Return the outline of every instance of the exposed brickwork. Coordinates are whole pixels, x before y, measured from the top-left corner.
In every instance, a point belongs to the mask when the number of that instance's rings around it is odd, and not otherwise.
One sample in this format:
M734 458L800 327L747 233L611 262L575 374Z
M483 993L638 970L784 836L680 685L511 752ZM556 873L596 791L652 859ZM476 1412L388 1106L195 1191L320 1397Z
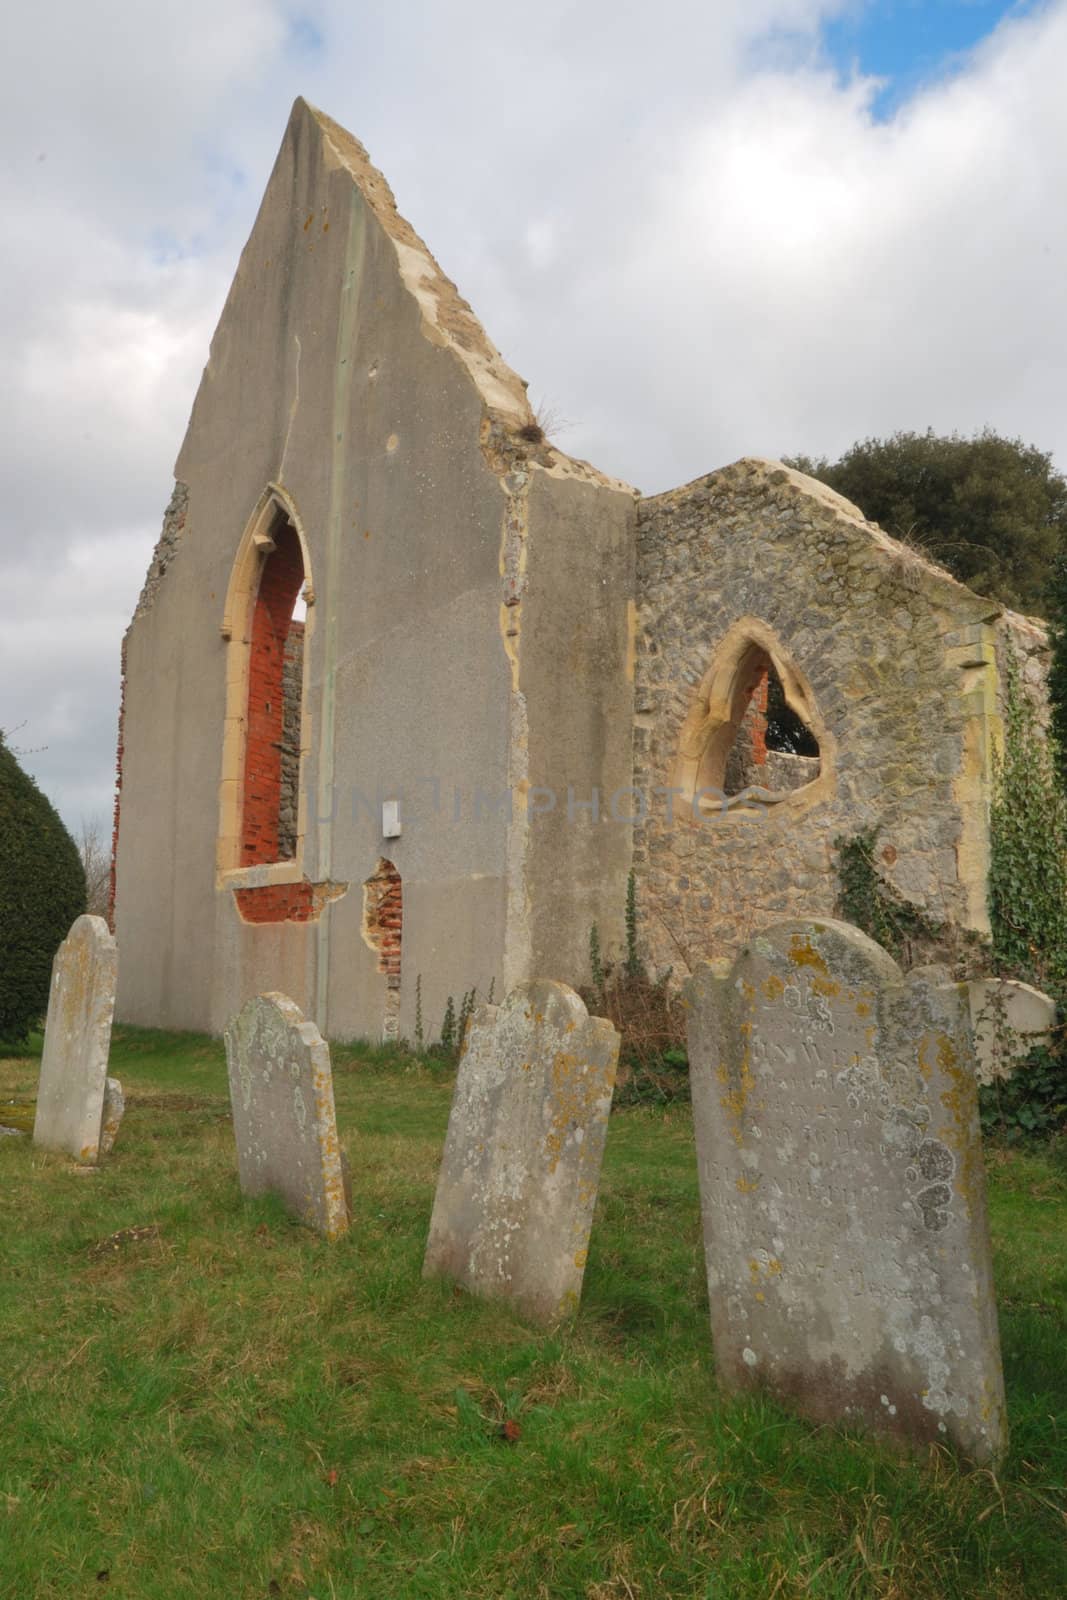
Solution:
M109 885L107 918L110 931L114 934L117 876L117 863L122 787L125 729L126 687L127 682L126 667L126 637L124 636L121 649L120 666L120 701L119 708L112 846Z
M234 889L235 899L242 919L247 923L310 922L317 920L324 906L344 892L348 885L329 882L315 883L303 878L298 883Z
M368 943L379 952L378 971L384 975L399 979L401 972L403 912L402 901L402 880L394 864L384 859L379 862L378 871L365 883L364 930Z
M402 957L403 902L401 876L392 862L381 858L376 873L364 883L363 935L367 943L378 952L378 971L387 978L386 1010L383 1025L383 1038L395 1038L398 1031Z
M280 828L282 785L282 753L285 716L284 672L286 647L294 605L304 578L302 554L297 533L287 521L279 520L272 532L277 547L266 559L260 578L251 631L244 781L241 863L245 865L268 863L280 860Z
M763 767L767 763L767 719L769 688L769 664L761 666L749 707L749 724L752 759L754 766Z

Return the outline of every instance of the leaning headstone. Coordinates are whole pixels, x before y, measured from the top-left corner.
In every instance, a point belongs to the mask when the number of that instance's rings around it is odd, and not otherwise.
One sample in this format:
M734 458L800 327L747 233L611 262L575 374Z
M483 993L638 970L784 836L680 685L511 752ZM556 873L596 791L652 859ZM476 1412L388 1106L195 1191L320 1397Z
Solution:
M590 1018L578 994L561 983L537 981L518 985L500 1005L479 1005L471 1018L459 1066L425 1258L424 1276L449 1276L480 1297L505 1300L530 1320L551 1324L578 1307L619 1054L619 1036L607 1020Z
M751 940L734 962L702 969L687 987L691 1079L713 1341L720 1378L729 1389L763 1387L814 1420L863 1423L913 1441L949 1442L976 1462L996 1461L1006 1442L1004 1395L992 1282L968 989L920 975L908 980L883 949L845 923L781 922Z
M85 1165L99 1160L108 1062L117 976L117 945L103 918L84 914L77 919L54 958L33 1136L35 1144L68 1153Z
M230 1093L241 1191L251 1196L275 1191L300 1221L332 1240L346 1232L349 1220L345 1191L344 1161L337 1133L329 1050L314 1023L305 1019L296 1004L282 993L267 993L250 1000L226 1028L225 1039Z

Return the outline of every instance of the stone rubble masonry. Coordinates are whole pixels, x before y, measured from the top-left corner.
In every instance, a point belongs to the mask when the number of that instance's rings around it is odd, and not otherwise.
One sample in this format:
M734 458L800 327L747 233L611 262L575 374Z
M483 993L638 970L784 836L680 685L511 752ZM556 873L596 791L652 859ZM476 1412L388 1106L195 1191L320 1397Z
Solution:
M188 506L188 485L177 480L163 518L162 527L130 626L150 609L166 572L174 558L184 533ZM107 921L111 932L115 929L116 874L122 794L126 696L126 646L129 633L128 628L122 642L120 662L120 688L111 864Z
M116 942L102 917L84 915L77 918L54 958L34 1127L34 1142L43 1147L65 1152L83 1164L95 1164L102 1153L108 1061L118 966ZM109 1127L105 1142L109 1149L116 1130L117 1098L112 1095L107 1116Z
M686 987L692 1091L712 1332L719 1377L730 1390L763 1388L817 1422L859 1422L914 1443L945 1442L979 1464L996 1463L1006 1446L1005 1405L993 1292L968 986L933 982L929 973L905 977L890 956L858 931L840 922L796 920L776 924L754 937L734 961L704 967Z
M329 1049L314 1024L306 1019L292 1000L277 992L251 998L224 1032L241 1192L249 1196L276 1192L294 1216L332 1241L347 1231L349 1220L343 1156L337 1133Z
M654 967L683 974L701 961L731 954L771 915L834 915L838 887L834 839L876 828L884 873L904 896L936 918L987 933L988 805L993 750L1002 728L999 660L1010 637L1022 657L1026 688L1040 699L1048 639L1040 626L977 596L921 555L891 539L834 491L776 462L745 459L683 487L639 502L637 546L638 640L635 685L635 787L650 798L648 819L635 827L634 857L643 944ZM820 759L815 778L776 803L696 816L687 802L654 797L676 783L684 728L710 739L725 709L708 703L709 685L726 644L750 628L753 644L767 647L783 684L790 669L808 685Z
M304 623L294 620L290 626L286 640L283 667L283 721L280 749L279 842L279 860L291 860L295 857L298 825L304 649Z
M479 1005L470 1021L460 1063L426 1250L424 1276L448 1276L482 1298L504 1300L532 1322L551 1325L575 1310L579 1301L618 1060L619 1036L608 1021L590 1017L578 995L560 983L537 981L517 985L500 1006Z

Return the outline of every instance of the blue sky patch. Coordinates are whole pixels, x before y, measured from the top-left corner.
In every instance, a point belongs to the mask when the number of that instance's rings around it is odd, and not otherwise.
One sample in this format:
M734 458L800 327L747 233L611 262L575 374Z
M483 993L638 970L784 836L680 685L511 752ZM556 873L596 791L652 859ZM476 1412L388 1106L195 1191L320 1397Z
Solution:
M318 55L323 51L325 43L323 33L311 18L304 14L295 14L289 18L287 46L290 51L299 59L305 59Z
M824 49L842 74L849 77L854 70L887 80L874 101L874 117L886 121L920 87L953 74L976 44L989 35L1005 17L1035 10L1040 0L861 0L846 13L824 24L822 34Z

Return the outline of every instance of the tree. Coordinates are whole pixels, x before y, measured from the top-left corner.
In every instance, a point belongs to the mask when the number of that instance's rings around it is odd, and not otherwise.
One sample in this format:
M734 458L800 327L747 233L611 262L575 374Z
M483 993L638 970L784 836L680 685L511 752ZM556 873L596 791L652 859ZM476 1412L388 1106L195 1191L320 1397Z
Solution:
M78 849L50 802L22 769L0 733L0 1041L19 1044L47 1009L53 956L75 918L86 909L85 877Z
M90 913L107 919L109 909L111 864L110 845L98 820L87 820L83 818L77 840L78 847L86 882L86 909Z
M819 479L849 499L892 536L919 547L976 591L1023 610L1046 613L1054 560L1067 550L1067 480L1053 468L1050 454L987 429L971 438L901 431L884 440L870 438L855 444L834 462L806 457L786 458L788 464Z

